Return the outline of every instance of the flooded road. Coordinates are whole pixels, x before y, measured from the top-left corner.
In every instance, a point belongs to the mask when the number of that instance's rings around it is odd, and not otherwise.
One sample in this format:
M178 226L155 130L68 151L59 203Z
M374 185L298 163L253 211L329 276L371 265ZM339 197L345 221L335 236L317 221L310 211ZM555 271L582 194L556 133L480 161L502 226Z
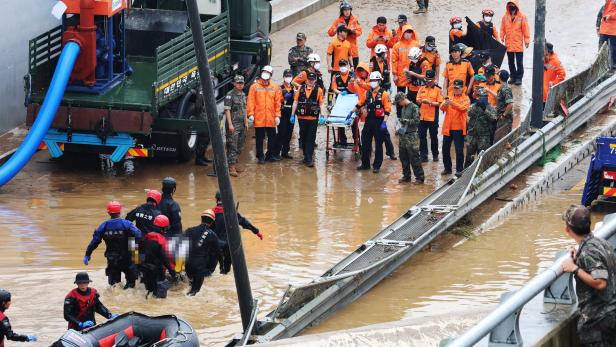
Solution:
M102 301L114 312L137 311L148 314L177 314L191 322L199 334L202 344L208 346L224 342L240 330L233 277L216 274L207 280L202 291L194 298L185 297L186 285L173 289L166 300L145 300L143 288L125 291L107 286L104 274L104 245L97 249L89 267L82 266L81 260L95 227L106 218L105 205L108 200L117 199L125 206L124 213L145 200L144 189L160 187L160 178L173 175L178 181L177 200L181 203L184 228L198 224L201 211L214 205L213 196L217 186L217 180L206 175L211 169L185 164L137 162L135 175L101 173L97 159L69 158L51 162L45 152L36 155L24 171L0 191L0 286L13 292L13 305L7 313L17 333L37 333L40 342L29 346L46 346L59 337L67 326L61 315L64 295L72 288L75 271L88 270L94 279L93 286L102 291ZM242 234L255 298L259 299L260 313L268 312L274 308L289 283L304 283L318 276L441 184L441 163L425 164L427 179L425 186L397 185L400 174L399 162L386 159L379 175L368 172L356 173L356 163L348 157L327 162L323 151L325 130L319 132L316 166L313 170L299 165L299 151L292 151L294 160L260 166L255 164L253 140L249 141L241 160L246 169L241 178L232 180L239 210L264 232L266 238L261 242L248 231ZM422 253L358 301L306 333L346 328L406 318L421 317L486 308L496 303L501 292L522 284L550 262L554 252L570 244L561 230L560 212L571 203L579 201L579 187L551 196L508 219L507 223L471 241L462 243L459 236L446 236L435 244L432 251ZM568 73L581 70L591 61L595 51L594 18L597 9L572 0L548 2L549 18L547 25L548 40L554 42ZM338 11L336 6L331 6L273 35L275 76L280 79L288 48L293 42L297 31L307 32L309 44L323 57L328 40L323 33ZM410 16L410 20L423 37L436 33L438 46L444 51L448 21L450 15L479 14L482 7L495 6L498 18L502 14L501 1L456 1L432 0L430 14L424 17ZM361 0L354 2L355 12L364 27L363 43L378 13L386 15L390 22L401 12L408 13L414 1L390 1L385 9L381 2ZM518 89L515 95L522 108L527 107L528 96ZM527 54L525 89L529 89L531 55ZM525 13L532 19L531 0L521 1ZM580 25L571 25L565 18L575 18ZM426 345L429 341L421 340L416 345ZM362 57L368 52L362 44Z

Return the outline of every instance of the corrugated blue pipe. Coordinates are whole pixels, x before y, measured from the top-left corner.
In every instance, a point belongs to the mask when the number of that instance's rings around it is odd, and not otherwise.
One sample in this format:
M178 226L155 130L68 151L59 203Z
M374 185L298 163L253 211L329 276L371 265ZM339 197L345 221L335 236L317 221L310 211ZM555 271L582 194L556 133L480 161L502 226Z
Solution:
M76 60L80 51L80 46L74 42L69 42L64 46L42 106L40 109L35 121L26 137L17 150L5 164L0 167L0 187L7 183L25 166L36 151L47 132L55 116L61 101Z

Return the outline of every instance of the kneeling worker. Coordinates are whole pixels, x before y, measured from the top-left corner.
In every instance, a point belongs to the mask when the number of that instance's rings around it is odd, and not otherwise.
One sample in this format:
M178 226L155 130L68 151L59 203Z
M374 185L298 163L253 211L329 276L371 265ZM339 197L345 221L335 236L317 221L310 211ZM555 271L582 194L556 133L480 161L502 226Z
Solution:
M397 131L399 135L399 155L402 166L403 176L398 183L411 182L411 166L416 178L415 184L424 184L424 173L421 162L419 150L418 126L420 122L419 117L419 109L417 105L409 100L404 93L401 92L395 95L395 103L397 107L401 109L399 119L400 127Z
M212 208L202 212L201 217L201 224L186 230L186 236L190 241L190 245L189 252L186 264L186 273L191 282L191 288L187 295L192 296L199 292L205 277L209 277L214 271L221 255L221 242L214 231L212 230L216 216Z
M170 254L168 248L167 238L165 236L166 231L170 226L169 220L165 215L160 215L155 218L154 222L155 232L151 232L145 235L144 240L141 246L141 251L144 257L141 266L143 276L142 280L148 293L153 293L154 297L161 298L165 298L167 293L168 284L165 280L165 267L174 279L178 276L175 271L174 264L170 259Z
M4 313L11 305L11 294L8 290L0 289L0 347L4 347L4 342L5 336L9 340L13 341L26 342L33 342L37 341L36 336L32 335L20 335L13 332L10 322L8 318Z
M79 331L92 326L96 325L95 312L103 316L108 319L113 319L119 315L113 314L101 303L98 292L93 288L89 287L90 280L87 272L78 272L74 282L78 287L70 291L66 296L64 302L64 317L68 324L68 329L73 329Z

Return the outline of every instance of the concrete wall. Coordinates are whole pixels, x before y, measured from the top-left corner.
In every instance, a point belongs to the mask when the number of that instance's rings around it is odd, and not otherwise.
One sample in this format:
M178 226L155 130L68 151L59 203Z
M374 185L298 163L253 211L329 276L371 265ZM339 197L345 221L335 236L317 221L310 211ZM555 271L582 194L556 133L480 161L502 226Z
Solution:
M0 133L10 130L25 121L24 93L23 86L23 76L27 73L28 57L28 40L60 24L50 13L57 0L0 0L0 7L0 55L0 105Z

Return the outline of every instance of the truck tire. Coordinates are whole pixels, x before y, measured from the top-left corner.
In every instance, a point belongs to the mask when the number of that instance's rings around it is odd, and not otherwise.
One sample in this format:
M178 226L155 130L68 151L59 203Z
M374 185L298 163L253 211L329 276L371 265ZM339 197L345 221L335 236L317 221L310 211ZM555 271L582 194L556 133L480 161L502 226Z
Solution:
M189 129L178 131L178 142L179 140L177 155L178 161L183 162L191 160L194 156L198 137L197 132ZM196 91L192 89L183 96L178 105L177 113L176 115L178 119L192 119L196 118L195 113L197 109L195 104L196 98Z

